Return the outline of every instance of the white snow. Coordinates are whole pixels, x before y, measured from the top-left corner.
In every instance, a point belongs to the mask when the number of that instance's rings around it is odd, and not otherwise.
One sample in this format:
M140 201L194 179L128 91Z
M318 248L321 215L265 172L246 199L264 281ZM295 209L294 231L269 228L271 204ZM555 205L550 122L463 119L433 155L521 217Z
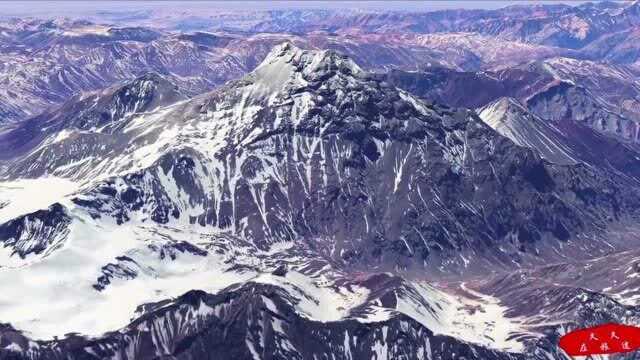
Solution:
M193 289L200 289L214 293L231 284L247 280L252 274L225 272L232 264L224 264L221 256L202 256L178 253L177 259L173 261L168 258L161 260L157 252L152 252L147 246L164 237L157 232L175 239L193 241L201 236L196 233L166 229L146 228L139 224L135 226L119 226L114 223L98 222L87 216L80 217L76 216L72 224L69 239L64 247L40 261L18 269L0 269L0 283L4 285L0 295L0 318L38 339L47 339L73 332L96 336L108 331L117 329L129 323L138 305L174 297ZM110 263L117 263L116 257L124 254L141 264L138 277L132 280L111 279L112 283L102 292L96 291L92 286L101 274L101 267Z
M262 274L250 280L255 282L275 285L285 289L291 295L296 297L301 301L296 305L296 309L309 318L314 320L326 322L339 320L349 315L349 311L354 307L363 303L366 299L368 294L368 290L362 287L353 286L349 289L340 287L335 288L321 279L314 279L295 271L288 271L284 277L267 274Z
M389 319L394 315L394 311L391 309L375 305L367 308L368 313L364 316L357 317L357 320L364 323L369 323L380 322L385 321Z
M111 35L109 34L110 27L98 25L91 25L89 26L84 26L72 28L61 33L65 36L74 37L81 36L89 34L105 36Z
M413 318L437 334L449 335L467 342L473 343L496 349L514 352L519 352L523 350L523 344L514 339L509 339L511 335L529 332L521 325L520 319L509 318L505 316L505 308L500 304L499 300L491 296L479 293L467 288L464 283L460 285L460 289L471 296L452 295L437 289L425 283L415 282L411 284L425 302L431 304L436 311L432 313L415 299L408 297L399 297L396 310Z
M321 321L334 321L348 316L350 309L366 301L368 290L353 285L350 289L333 287L331 280L321 276L312 277L291 269L284 277L271 275L272 265L268 265L264 274L251 271L229 271L233 265L245 263L254 266L264 264L259 257L280 257L289 252L295 244L289 243L274 244L268 252L232 244L233 249L220 255L213 247L206 256L178 252L175 261L166 256L163 260L149 246L160 246L171 241L187 241L203 249L216 244L217 238L198 225L193 227L165 227L143 223L135 218L123 225L118 225L107 217L93 219L68 201L73 218L69 236L63 247L37 262L33 262L20 268L0 268L0 283L4 285L0 297L0 318L36 339L47 339L73 332L96 336L126 326L136 315L136 308L141 304L173 298L196 288L213 294L231 285L250 281L273 284L281 287L301 301L295 306L302 316ZM126 256L134 261L125 263L139 274L133 279L112 278L104 290L98 291L92 287L102 274L101 268L108 264L118 264L118 256ZM288 262L296 259L287 255ZM275 311L275 304L268 304Z
M19 216L34 212L38 210L45 209L51 205L62 200L67 196L74 193L79 188L79 184L66 179L54 177L44 177L36 179L25 179L10 181L0 182L0 224Z
M17 352L21 352L23 351L22 347L18 344L14 343L11 343L4 348L4 349L10 351Z

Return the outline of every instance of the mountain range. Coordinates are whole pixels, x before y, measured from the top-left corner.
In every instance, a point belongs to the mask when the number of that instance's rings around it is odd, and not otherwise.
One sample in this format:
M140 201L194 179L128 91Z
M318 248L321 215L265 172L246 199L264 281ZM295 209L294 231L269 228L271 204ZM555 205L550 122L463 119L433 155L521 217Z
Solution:
M148 24L152 16L114 25L71 19L9 19L0 25L0 54L3 58L0 129L0 333L0 359L570 359L557 345L559 337L576 328L612 322L640 324L639 244L640 174L640 82L631 45L640 16L638 3L599 3L575 6L545 5L422 13L366 13L306 11L245 12L241 27L208 25L207 29L176 31L176 15L195 21L188 11Z

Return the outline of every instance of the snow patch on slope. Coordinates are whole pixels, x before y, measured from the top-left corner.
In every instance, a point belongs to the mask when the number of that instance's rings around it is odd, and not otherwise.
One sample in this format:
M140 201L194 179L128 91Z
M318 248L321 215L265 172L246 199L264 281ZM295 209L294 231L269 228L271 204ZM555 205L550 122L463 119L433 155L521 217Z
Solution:
M76 215L71 226L71 233L64 247L40 261L18 269L0 268L0 283L4 285L0 295L0 318L37 339L49 339L72 332L95 336L123 327L131 321L138 305L179 296L192 289L199 289L214 293L234 283L248 280L252 273L226 272L233 264L224 262L224 256L203 256L187 252L176 252L175 259L159 254L159 247L181 241L202 242L201 249L211 242L201 234L189 231L163 228L149 228L141 224L121 226L103 219L98 221L86 216ZM102 267L108 264L116 264L124 255L138 264L137 275L130 279L113 278L108 286L101 292L94 288L97 279L103 274Z
M325 322L340 320L348 316L351 309L362 304L366 301L369 292L366 288L357 286L352 286L348 288L338 287L332 287L326 279L315 279L295 271L289 271L284 277L267 274L263 274L253 279L254 282L269 284L284 288L290 295L294 296L300 300L296 307L302 314L313 320Z
M36 179L23 179L14 181L0 182L0 224L22 215L28 214L46 208L72 194L80 188L79 184L66 179L55 177L45 177Z
M505 317L506 308L501 305L497 298L476 292L466 287L463 282L460 286L461 291L471 296L454 295L446 293L425 283L413 282L412 286L421 297L417 299L411 296L399 297L396 310L416 320L437 334L448 335L470 343L478 344L486 347L513 352L520 352L524 350L523 344L512 337L527 332L519 319ZM425 308L422 301L432 304L433 312Z

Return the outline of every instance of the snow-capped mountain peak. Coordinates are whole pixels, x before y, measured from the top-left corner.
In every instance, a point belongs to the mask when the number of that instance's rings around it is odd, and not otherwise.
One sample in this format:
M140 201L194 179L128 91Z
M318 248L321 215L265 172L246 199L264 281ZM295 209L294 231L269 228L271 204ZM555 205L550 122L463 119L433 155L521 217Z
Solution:
M254 83L250 88L252 96L265 97L273 96L277 92L287 89L299 89L314 81L325 80L336 75L353 75L362 73L362 69L349 58L330 50L302 50L288 41L274 47L259 66L251 73L245 79Z
M333 50L305 50L300 48L288 41L274 47L257 68L256 70L274 66L282 66L282 62L288 63L296 69L308 75L318 72L335 71L358 73L363 71L352 59Z

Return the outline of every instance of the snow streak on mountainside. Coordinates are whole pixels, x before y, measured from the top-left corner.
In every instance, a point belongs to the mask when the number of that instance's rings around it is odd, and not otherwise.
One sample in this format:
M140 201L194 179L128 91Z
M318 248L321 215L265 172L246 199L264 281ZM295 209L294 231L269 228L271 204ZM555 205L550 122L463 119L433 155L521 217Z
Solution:
M400 270L407 274L468 274L603 254L632 245L634 237L616 230L637 218L638 188L632 180L580 164L554 165L492 130L471 111L428 105L385 82L383 76L365 72L349 58L331 51L305 51L287 43L276 47L253 72L214 91L185 101L163 77L149 76L84 97L71 99L59 109L22 123L0 134L6 140L21 139L22 148L6 157L0 174L16 198L31 192L26 178L54 175L77 183L15 212L0 227L4 261L0 273L0 281L11 289L0 294L2 326L0 352L32 358L141 358L163 356L196 358L215 349L225 356L303 358L332 355L341 358L439 358L516 359L557 355L547 334L562 334L562 324L548 325L543 332L528 316L514 316L503 300L465 285L441 289L413 276L403 278L383 271ZM315 334L316 344L305 343L301 335ZM18 209L12 200L2 209ZM62 181L43 177L43 184Z

